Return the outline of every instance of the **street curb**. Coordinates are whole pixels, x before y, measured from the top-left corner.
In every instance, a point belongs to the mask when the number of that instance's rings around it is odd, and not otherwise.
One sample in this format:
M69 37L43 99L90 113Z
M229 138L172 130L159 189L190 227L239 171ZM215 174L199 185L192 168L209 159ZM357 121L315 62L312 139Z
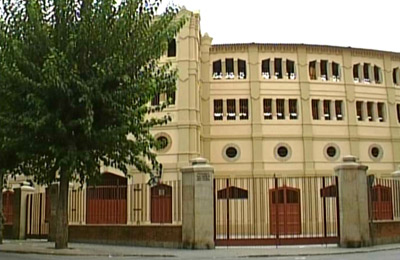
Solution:
M113 257L142 257L146 258L155 257L177 257L176 255L158 254L117 254L99 253L101 254L90 253L84 254L86 253L75 253L61 252L57 252L51 251L53 252L33 251L34 250L28 251L24 250L24 251L6 249L4 250L0 250L1 253L5 253L26 254L30 254L45 255L66 256L87 256L98 257L102 256Z

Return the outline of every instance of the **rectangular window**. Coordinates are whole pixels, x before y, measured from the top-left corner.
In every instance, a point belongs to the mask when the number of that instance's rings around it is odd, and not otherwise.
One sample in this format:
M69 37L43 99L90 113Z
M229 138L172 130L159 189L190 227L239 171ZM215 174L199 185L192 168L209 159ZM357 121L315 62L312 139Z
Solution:
M320 64L321 78L323 80L328 80L328 61L326 60L321 60Z
M275 78L278 79L282 79L282 59L280 58L275 58L274 61L274 66Z
M287 59L286 62L286 71L288 79L294 79L296 78L295 71L295 65L294 61L290 60Z
M399 68L394 68L393 71L393 76L392 74L393 79L393 83L396 85L398 85L399 81Z
M238 68L239 76L238 74L239 79L246 79L246 61L244 60L238 59Z
M262 77L265 79L269 79L270 77L270 59L265 59L267 60L262 60L261 70L262 72Z
M340 100L336 100L335 103L335 108L336 116L337 120L343 120L343 110L342 105L343 107L343 102Z
M370 82L370 78L369 73L370 64L366 63L364 63L363 68L364 83L365 82Z
M360 80L359 74L359 70L360 64L356 64L354 65L353 66L353 76L354 82L359 82Z
M239 114L240 120L244 120L249 118L248 111L248 99L240 99L239 102L239 107L240 105L239 109L240 107Z
M376 84L380 84L381 82L381 71L380 67L376 66L374 66L374 76L375 82Z
M233 74L234 72L234 62L233 58L228 58L226 59L225 60L226 73L228 74L231 73Z
M289 99L289 107L290 119L297 119L298 117L297 110L298 112L297 105L297 99Z
M223 100L221 99L217 99L219 100L214 100L214 120L223 120Z
M285 100L283 99L277 99L276 102L277 115L277 119L281 120L284 119L285 119L285 110L284 106Z
M339 81L340 79L339 68L339 64L334 62L332 62L332 75L333 81Z
M264 114L264 119L270 119L274 118L272 116L272 99L265 99L263 100Z
M372 102L367 102L367 112L368 120L370 121L374 121L374 112L373 114L374 103Z
M227 99L227 120L235 120L236 118L236 100L234 99Z
M358 121L362 121L364 120L363 115L363 102L361 101L357 101L356 104L356 109L357 117Z
M320 119L319 114L319 100L312 100L312 116L314 120L318 120Z
M154 106L158 106L160 103L160 93L156 93L151 102L151 105Z
M378 102L377 104L378 116L379 122L385 122L384 109L385 111L385 104L381 102Z
M323 101L324 111L324 116L325 120L331 120L331 114L330 109L331 101L329 100L325 100Z
M167 56L170 57L176 57L176 41L177 40L173 39L168 42L168 47Z
M221 79L222 77L222 64L221 60L218 60L213 62L213 79Z
M400 104L398 104L396 105L397 111L397 117L399 124L400 122Z
M168 104L173 105L175 104L176 96L176 92L174 91L172 92L167 94L167 98Z
M309 64L309 74L310 80L315 80L317 79L316 72L316 61L311 61Z

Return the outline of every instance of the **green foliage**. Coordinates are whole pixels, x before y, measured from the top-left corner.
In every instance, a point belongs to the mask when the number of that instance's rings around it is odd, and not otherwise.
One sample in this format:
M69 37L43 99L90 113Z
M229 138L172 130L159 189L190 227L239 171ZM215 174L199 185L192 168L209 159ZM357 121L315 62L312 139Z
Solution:
M166 104L151 108L147 105L156 93L170 93L175 90L177 72L171 68L171 64L159 62L160 57L166 52L168 40L173 39L186 20L178 15L179 8L170 6L160 15L156 16L161 0L152 1L126 0L119 4L111 0L0 0L0 95L0 121L2 136L8 140L7 147L18 154L18 168L12 172L34 176L38 183L54 182L57 171L67 172L70 178L76 178L83 182L99 174L101 165L113 166L127 173L127 166L132 165L142 172L151 173L152 168L158 169L158 164L152 148L156 143L149 131L152 127L168 123L169 117L150 118L152 112L162 110Z

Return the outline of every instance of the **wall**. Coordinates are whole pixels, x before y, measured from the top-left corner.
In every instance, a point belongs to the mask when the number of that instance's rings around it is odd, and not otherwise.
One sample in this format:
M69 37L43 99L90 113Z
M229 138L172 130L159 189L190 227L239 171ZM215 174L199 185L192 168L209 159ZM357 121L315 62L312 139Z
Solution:
M130 245L158 247L167 247L180 248L182 240L182 227L173 225L157 226L136 226L116 225L112 226L108 225L107 226L99 225L69 225L69 242L96 243L107 244Z
M400 243L400 221L380 221L371 224L371 231L374 245L376 245L394 243Z

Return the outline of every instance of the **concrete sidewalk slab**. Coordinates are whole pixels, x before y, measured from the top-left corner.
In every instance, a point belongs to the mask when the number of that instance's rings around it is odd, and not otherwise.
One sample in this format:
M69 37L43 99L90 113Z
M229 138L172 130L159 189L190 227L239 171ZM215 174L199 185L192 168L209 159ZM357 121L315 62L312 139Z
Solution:
M28 254L62 255L77 256L84 256L141 257L146 257L192 258L212 258L227 259L249 257L272 257L295 256L341 255L345 254L364 253L391 250L400 250L400 244L394 244L377 246L365 248L347 249L349 248L340 248L335 245L309 245L305 246L253 247L221 247L211 250L192 250L146 247L111 245L88 244L76 243L69 243L69 249L54 250L54 243L43 240L5 240L4 244L0 245L0 252Z

